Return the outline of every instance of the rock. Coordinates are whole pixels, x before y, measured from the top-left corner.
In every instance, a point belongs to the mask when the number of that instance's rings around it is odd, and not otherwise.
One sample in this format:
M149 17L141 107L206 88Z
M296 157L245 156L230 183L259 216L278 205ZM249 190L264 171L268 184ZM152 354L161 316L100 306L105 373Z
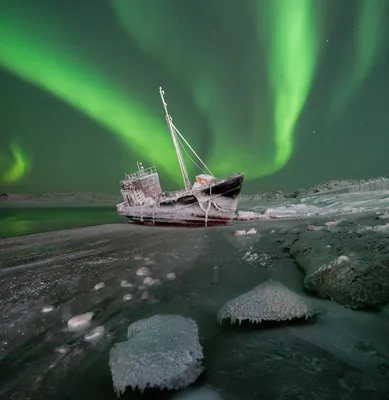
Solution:
M289 289L281 283L272 280L269 280L257 286L251 290L226 303L220 310L217 317L218 321L221 322L225 319L231 319L231 323L240 322L246 320L255 323L259 323L263 321L282 321L303 318L308 318L314 315L313 309L309 305L303 298Z
M304 285L306 289L315 293L320 297L327 298L354 309L375 308L389 303L389 238L385 233L374 230L349 231L344 229L337 232L322 231L305 233L293 243L290 249L291 254L305 274Z
M137 388L142 391L146 388L155 388L172 390L186 387L193 383L203 371L202 362L203 357L202 348L199 342L197 325L194 320L177 315L156 315L150 318L137 321L129 326L126 341L117 344L111 349L109 363L112 375L114 389L118 395L125 392L126 387Z

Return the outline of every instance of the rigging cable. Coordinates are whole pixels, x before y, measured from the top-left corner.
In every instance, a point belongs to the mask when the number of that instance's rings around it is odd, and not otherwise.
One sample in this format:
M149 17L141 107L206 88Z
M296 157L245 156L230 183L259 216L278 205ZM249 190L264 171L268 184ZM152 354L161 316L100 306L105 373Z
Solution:
M197 154L195 151L186 140L183 136L178 130L172 122L172 126L174 130L180 137L188 147L193 153L200 162L208 172L210 175L214 177L213 173L210 170Z
M178 137L177 136L177 141L180 146L190 160L201 172L206 173L206 171L197 164L191 157L188 153L186 149L183 145L180 138Z

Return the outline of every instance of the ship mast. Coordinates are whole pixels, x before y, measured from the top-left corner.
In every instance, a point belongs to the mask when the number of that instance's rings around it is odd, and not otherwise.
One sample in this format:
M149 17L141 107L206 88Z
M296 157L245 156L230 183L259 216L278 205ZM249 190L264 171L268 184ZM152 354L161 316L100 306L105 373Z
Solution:
M164 96L165 92L163 90L160 86L159 91L164 108L166 116L167 125L168 125L176 152L181 172L182 176L184 182L185 190L190 190L191 185L189 179L188 174L179 146L177 139L176 134L173 123L172 118L169 114L167 108L167 104L165 101Z

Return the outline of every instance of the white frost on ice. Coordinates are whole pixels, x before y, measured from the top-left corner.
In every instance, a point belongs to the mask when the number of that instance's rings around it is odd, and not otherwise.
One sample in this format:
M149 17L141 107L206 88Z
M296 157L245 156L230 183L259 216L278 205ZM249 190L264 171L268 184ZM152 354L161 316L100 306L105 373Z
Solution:
M220 310L216 318L220 324L224 319L230 319L232 324L246 320L255 323L260 323L263 321L283 321L301 318L311 318L314 314L313 310L306 300L279 282L268 280L263 283L255 287L251 290L227 302Z
M126 280L122 280L120 284L121 287L127 287L125 288L129 287L132 287L133 285L129 282Z
M143 392L146 388L155 388L173 390L181 389L188 386L194 382L204 370L202 363L203 356L202 347L199 342L197 325L194 320L177 315L156 315L152 317L137 321L128 327L127 340L117 344L111 349L109 363L111 371L114 389L118 395L123 394L127 387L138 389Z
M132 295L131 294L127 294L123 296L123 301L128 301L132 299Z
M46 306L42 308L42 312L45 313L46 313L50 312L54 310L54 307L52 306Z

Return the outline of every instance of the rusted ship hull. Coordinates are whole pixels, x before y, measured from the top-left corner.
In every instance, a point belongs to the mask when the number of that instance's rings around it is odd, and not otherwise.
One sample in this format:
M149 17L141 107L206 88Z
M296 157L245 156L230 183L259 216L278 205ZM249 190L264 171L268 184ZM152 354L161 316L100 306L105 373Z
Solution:
M165 198L151 205L131 206L121 203L118 207L118 213L128 218L135 223L145 225L178 226L198 227L226 225L234 219L244 178L244 174L237 174L207 187L196 189L191 192Z

